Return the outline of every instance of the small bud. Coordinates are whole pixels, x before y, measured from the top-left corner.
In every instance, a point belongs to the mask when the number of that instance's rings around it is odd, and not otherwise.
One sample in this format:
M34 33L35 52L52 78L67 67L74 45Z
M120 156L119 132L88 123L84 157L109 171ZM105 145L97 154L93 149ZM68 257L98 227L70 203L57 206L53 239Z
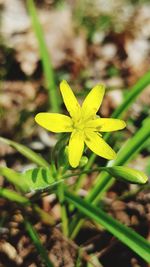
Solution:
M114 177L120 180L123 180L131 183L140 184L145 184L148 180L148 176L147 178L146 174L141 171L133 169L128 167L122 166L116 166L112 167L109 167L105 170Z
M86 156L82 156L80 160L79 167L84 167L87 163L88 162L88 158Z

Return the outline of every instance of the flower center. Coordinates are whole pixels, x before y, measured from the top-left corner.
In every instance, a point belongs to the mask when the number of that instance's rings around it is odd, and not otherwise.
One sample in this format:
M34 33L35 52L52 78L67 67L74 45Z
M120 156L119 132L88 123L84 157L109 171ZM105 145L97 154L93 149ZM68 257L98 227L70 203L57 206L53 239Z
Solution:
M73 128L77 130L82 130L83 131L86 125L86 122L81 118L78 120L73 122Z

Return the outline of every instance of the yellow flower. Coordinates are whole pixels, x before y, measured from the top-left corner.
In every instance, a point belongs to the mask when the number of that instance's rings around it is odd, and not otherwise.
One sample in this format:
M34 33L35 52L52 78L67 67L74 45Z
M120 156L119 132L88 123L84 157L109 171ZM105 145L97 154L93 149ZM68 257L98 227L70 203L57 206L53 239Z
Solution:
M94 87L89 93L83 103L81 107L79 104L70 87L66 81L62 81L60 85L60 90L66 107L71 117L56 113L38 113L35 118L35 121L41 126L48 130L56 133L65 132L70 132L71 136L69 142L68 152L70 165L74 168L78 166L83 153L84 147L84 143L96 154L102 157L110 160L115 158L116 154L114 150L103 140L102 135L98 132L109 132L118 130L123 129L126 125L123 120L115 119L101 118L96 115L103 98L105 90L104 86L100 84Z

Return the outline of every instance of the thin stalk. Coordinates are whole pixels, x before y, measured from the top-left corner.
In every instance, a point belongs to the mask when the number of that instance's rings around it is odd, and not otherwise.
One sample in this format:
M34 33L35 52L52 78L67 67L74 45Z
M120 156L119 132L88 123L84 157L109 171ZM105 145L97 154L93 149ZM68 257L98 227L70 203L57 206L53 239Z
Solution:
M57 187L56 194L58 198L60 205L61 213L62 227L62 231L63 233L67 238L68 234L68 220L67 213L64 201L64 187L63 183L59 183ZM61 173L61 167L59 171L58 172L54 163L54 160L51 165L53 170L53 176L56 180L58 182L62 180Z
M114 118L121 118L125 111L128 110L129 107L137 97L143 90L144 89L150 84L150 71L149 71L145 73L138 81L130 90L130 92L126 95L125 100L113 113L112 116Z
M66 208L64 200L64 188L63 184L60 184L58 187L57 191L57 195L59 200L61 211L62 227L62 231L63 233L67 238L68 234L68 220Z
M49 100L49 104L51 104L51 109L54 113L55 112L59 111L59 96L56 89L56 85L55 80L54 73L51 60L46 44L44 36L43 30L39 21L39 20L34 2L33 0L27 0L27 4L29 12L31 17L33 28L35 32L37 39L39 47L39 50L42 62L43 70L44 70L46 87L48 90Z
M92 153L88 161L88 162L85 167L81 174L79 176L74 187L74 192L78 192L78 191L82 186L84 183L84 179L85 181L86 175L84 174L88 173L88 170L89 172L96 158L96 154Z
M92 172L96 172L100 171L105 170L107 171L107 167L96 167L98 168L94 168L89 170L85 170L73 173L69 174L62 175L61 178L62 179L66 179L74 176L78 176L83 174L87 174Z

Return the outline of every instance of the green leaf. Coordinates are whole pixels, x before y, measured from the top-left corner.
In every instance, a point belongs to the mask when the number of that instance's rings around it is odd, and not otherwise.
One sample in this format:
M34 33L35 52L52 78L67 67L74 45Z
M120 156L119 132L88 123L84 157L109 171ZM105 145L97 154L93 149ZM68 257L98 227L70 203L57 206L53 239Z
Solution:
M28 170L24 173L22 175L23 179L25 180L28 185L29 191L35 191L42 190L48 188L46 189L51 189L57 185L57 184L62 182L64 180L55 181L49 168L44 168L40 167L42 168L36 168Z
M45 167L49 167L49 165L47 161L41 156L36 153L27 147L23 145L8 139L4 138L5 137L0 137L0 141L9 145L15 149L24 156L33 162L40 166Z
M44 266L49 267L54 267L54 266L50 260L49 258L46 250L42 244L38 235L35 229L29 221L25 219L24 222L26 229L29 235L37 250L44 264Z
M11 190L4 188L0 188L0 197L3 197L11 201L13 201L23 205L27 205L31 204L29 199L23 196L22 196L15 192Z
M74 205L76 209L77 207L81 213L88 217L102 226L111 233L123 243L135 252L145 260L145 261L150 262L150 243L145 240L144 238L134 231L126 226L122 224L105 213L105 212L82 199L77 196L74 195L67 191L65 191L65 198L69 203Z
M0 166L0 175L2 175L11 183L19 188L22 192L26 193L34 191L42 191L45 189L50 190L54 189L57 185L63 182L63 181L61 178L59 181L55 181L53 177L49 168L36 168L28 170L24 173L19 173L9 168Z
M23 178L21 174L22 173L19 173L9 168L0 166L0 175L1 175L7 178L8 181L17 187L23 192L25 193L29 191L29 188L27 182Z
M129 91L124 100L122 104L113 112L112 117L115 118L121 118L124 113L135 100L140 93L150 84L150 71L149 71L145 73L137 82Z
M124 166L115 166L113 167L109 167L105 169L109 174L117 179L125 181L132 183L139 184L145 184L148 180L148 176L147 178L146 174L141 171L137 170Z

